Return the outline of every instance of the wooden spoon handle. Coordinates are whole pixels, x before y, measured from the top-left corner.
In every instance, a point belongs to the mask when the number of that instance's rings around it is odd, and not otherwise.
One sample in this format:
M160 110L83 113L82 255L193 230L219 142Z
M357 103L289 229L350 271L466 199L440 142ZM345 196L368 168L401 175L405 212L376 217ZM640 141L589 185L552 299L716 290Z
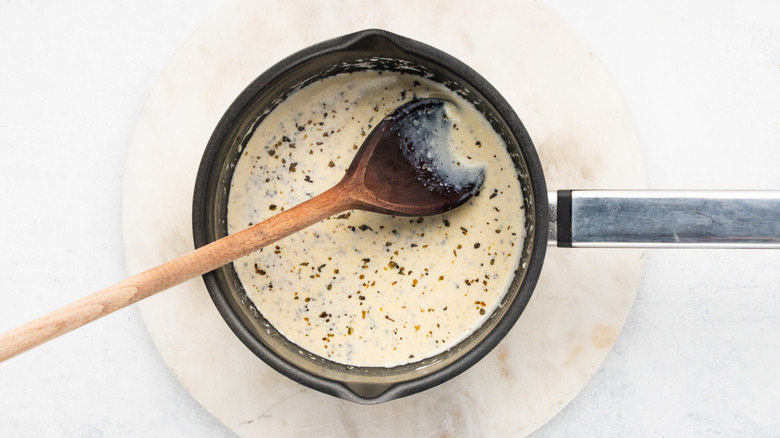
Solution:
M124 307L215 269L328 217L351 208L353 203L347 192L338 185L320 195L249 228L211 243L180 257L131 277L0 335L0 362L10 358Z

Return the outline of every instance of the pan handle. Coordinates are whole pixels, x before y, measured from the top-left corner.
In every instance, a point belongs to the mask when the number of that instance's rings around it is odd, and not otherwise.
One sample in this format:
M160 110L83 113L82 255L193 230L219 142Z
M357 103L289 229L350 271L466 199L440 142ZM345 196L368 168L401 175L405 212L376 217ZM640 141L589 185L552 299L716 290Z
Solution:
M665 190L560 190L550 193L550 230L548 244L560 247L687 248L780 248L780 191L695 191Z

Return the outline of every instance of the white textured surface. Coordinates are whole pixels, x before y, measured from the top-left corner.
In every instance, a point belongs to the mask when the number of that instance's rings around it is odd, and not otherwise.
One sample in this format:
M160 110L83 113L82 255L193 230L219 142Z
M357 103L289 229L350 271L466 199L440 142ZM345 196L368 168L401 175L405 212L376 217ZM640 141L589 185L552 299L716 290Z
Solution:
M776 378L780 363L780 251L757 250L717 251L682 250L668 251L648 251L643 278L632 313L609 357L582 393L563 412L539 431L540 436L728 436L776 436L780 431L780 379ZM629 107L642 144L650 188L780 189L780 180L780 46L780 2L750 1L573 2L552 0L548 2L584 36L615 79Z
M179 46L218 5L216 1L133 2L122 5L97 1L62 3L40 1L0 2L0 206L1 271L4 284L0 291L0 331L5 331L125 277L120 225L120 194L126 152L137 118L153 85ZM201 408L173 378L152 345L135 308L131 307L0 365L0 437L231 436L227 431Z
M126 151L138 113L161 71L182 42L221 2L134 2L120 7L102 2L13 2L0 3L0 143L4 154L0 164L0 202L4 207L0 222L4 286L0 296L0 330L8 329L124 276L119 217L121 177ZM780 253L765 251L656 251L648 254L638 298L614 350L582 393L536 436L685 436L708 435L773 436L780 430L778 372L780 353L776 340L780 330ZM552 0L548 3L575 27L612 74L628 105L640 137L651 188L780 188L780 113L776 104L780 91L780 13L777 2L686 1L630 2ZM233 436L188 395L160 361L133 307L0 365L0 434L8 436Z

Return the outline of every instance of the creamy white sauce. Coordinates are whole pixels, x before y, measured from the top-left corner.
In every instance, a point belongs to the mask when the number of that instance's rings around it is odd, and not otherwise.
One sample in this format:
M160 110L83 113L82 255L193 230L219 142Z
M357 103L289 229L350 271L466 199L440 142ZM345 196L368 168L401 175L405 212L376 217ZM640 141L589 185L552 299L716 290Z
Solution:
M451 126L448 151L439 159L462 179L462 172L485 167L485 177L481 192L459 208L442 215L421 218L395 217L353 210L325 220L233 263L249 297L267 320L290 341L315 354L347 365L391 367L428 358L456 345L489 317L507 290L519 261L525 231L521 191L516 171L502 140L473 106L441 85L414 75L369 71L335 76L307 86L284 100L257 127L237 164L230 189L228 209L228 232L234 233L299 204L335 185L343 176L354 155L371 129L400 105L415 98L440 97L455 103L446 107Z

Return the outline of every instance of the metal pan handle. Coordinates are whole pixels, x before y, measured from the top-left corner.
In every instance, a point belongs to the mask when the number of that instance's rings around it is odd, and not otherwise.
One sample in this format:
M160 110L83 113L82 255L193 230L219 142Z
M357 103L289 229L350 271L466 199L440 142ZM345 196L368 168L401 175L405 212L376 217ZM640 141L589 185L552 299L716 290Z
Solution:
M780 248L780 191L696 191L642 190L561 190L550 194L550 230L548 244L560 247L688 248Z

